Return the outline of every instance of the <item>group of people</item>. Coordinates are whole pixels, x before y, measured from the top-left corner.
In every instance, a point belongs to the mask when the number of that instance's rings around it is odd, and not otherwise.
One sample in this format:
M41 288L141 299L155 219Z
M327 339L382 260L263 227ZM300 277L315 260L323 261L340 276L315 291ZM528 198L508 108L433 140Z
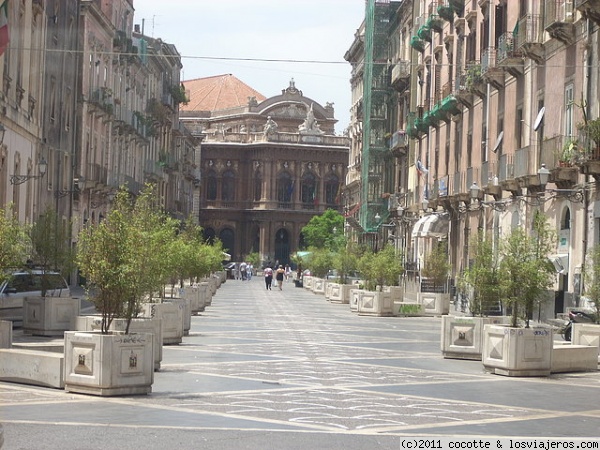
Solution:
M273 276L275 276L276 286L282 291L284 281L292 276L292 271L289 265L284 266L282 265L278 265L275 271L268 265L264 268L264 273L266 288L268 290L272 290L273 280Z
M248 280L248 281L252 278L253 272L254 269L252 264L244 262L242 262L237 269L236 274L236 279L239 279L244 281Z

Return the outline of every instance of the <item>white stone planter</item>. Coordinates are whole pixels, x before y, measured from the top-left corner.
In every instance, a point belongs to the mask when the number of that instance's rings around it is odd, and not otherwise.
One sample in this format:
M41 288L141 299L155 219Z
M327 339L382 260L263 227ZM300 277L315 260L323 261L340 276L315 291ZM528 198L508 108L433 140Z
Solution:
M173 303L177 305L182 311L182 317L183 335L188 337L191 326L191 316L192 312L191 307L191 300L184 298L163 298L162 301L164 303Z
M12 348L12 329L13 325L12 321L8 321L0 320L0 348Z
M325 280L321 278L313 277L312 282L312 292L316 294L323 294L324 296L325 290Z
M306 275L304 276L303 277L303 287L309 290L312 290L313 281L313 277L311 276Z
M443 315L449 313L450 298L450 294L446 293L419 293L419 299L418 303L423 304L424 313L427 315Z
M580 345L593 346L597 348L599 353L598 358L598 363L600 364L600 324L578 323L574 323L572 330L572 345Z
M325 292L324 294L326 299L330 300L331 298L332 285L337 284L329 281L326 281L325 286Z
M162 331L163 345L174 345L182 342L183 334L183 324L182 311L179 306L173 303L146 303L142 305L142 314L146 317L156 317L161 319Z
M483 327L487 324L504 324L508 323L509 318L504 316L500 317L471 317L449 316L442 316L441 339L441 348L444 358L448 358L474 360L482 360L483 336Z
M399 286L390 286L386 288L389 291L393 301L402 303L404 299L404 288L403 288Z
M331 285L330 292L330 301L333 303L350 304L350 292L352 289L356 289L356 285L346 284L332 283L328 283L328 285Z
M136 317L131 320L129 329L130 333L148 333L152 334L153 340L153 352L154 370L160 370L163 352L162 344L163 340L162 335L162 328L161 319L157 317ZM76 331L93 331L98 332L101 330L102 320L101 316L95 315L91 316L77 316L74 327ZM126 320L117 318L112 321L110 328L111 330L124 333L126 328Z
M202 297L201 290L199 286L187 286L181 290L181 296L190 300L191 314L197 314L197 313L205 310L204 298Z
M358 299L357 311L359 315L386 316L391 316L394 314L393 307L394 303L390 292L370 291L362 290Z
M487 371L500 375L513 376L548 376L551 372L552 362L553 334L551 328L514 328L507 326L487 324L484 329L482 356L483 365Z
M23 301L23 329L24 333L42 336L62 336L65 331L71 330L74 318L78 316L80 312L80 299L69 297L26 297Z
M134 395L151 393L154 379L153 358L153 343L152 336L147 333L131 334L127 335L116 332L104 335L98 332L66 331L65 336L65 391L102 396Z
M359 299L363 290L362 289L354 288L355 289L350 289L350 299L349 304L351 311L356 312L358 311L358 305Z

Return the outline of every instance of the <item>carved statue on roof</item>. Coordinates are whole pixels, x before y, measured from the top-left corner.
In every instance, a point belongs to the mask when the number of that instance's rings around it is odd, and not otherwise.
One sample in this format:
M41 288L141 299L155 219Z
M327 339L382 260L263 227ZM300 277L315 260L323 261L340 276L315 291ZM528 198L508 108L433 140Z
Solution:
M249 96L248 99L248 106L253 107L257 106L258 104L258 102L255 96Z
M293 78L290 80L289 87L287 88L282 90L282 95L289 94L302 96L302 91L301 91L296 88L294 79Z
M278 127L277 123L271 118L272 117L268 115L266 125L265 123L263 131L266 136L274 135L273 134L277 133Z
M316 135L320 135L325 133L320 129L314 114L312 103L304 121L299 127L300 134Z

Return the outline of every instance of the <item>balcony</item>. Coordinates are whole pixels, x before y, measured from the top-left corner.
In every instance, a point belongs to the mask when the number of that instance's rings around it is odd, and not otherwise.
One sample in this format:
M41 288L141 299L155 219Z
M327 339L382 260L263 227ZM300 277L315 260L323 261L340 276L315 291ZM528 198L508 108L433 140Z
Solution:
M514 171L514 159L512 154L502 154L499 158L499 167L498 174L499 182L503 189L509 191L514 191L518 189L518 183L515 178Z
M504 70L496 66L496 48L489 47L483 51L482 55L481 74L485 82L490 84L497 89L502 89L504 86Z
M530 58L539 63L543 62L544 53L543 42L543 33L544 31L541 26L541 20L539 15L528 14L519 19L516 30L516 49L522 53L526 57Z
M600 25L600 0L575 0L575 8L578 10L586 17Z
M545 10L544 25L545 29L550 35L552 37L562 42L566 45L571 45L575 39L574 13L573 2L571 1L559 0L546 0L545 5Z
M577 180L577 176L579 172L579 168L573 164L572 152L576 142L574 137L558 135L543 140L541 148L541 164L544 164L551 171L551 181L557 184L558 188L570 188Z
M404 154L408 148L408 137L404 130L399 130L394 133L391 138L390 143L390 150L393 156L398 157Z
M520 52L515 50L514 46L515 44L515 39L512 32L506 32L499 37L498 42L498 47L496 57L496 63L498 67L502 68L515 77L519 75L523 74L524 66L523 58Z
M406 89L410 81L410 61L399 61L392 67L391 78L391 86L395 89L401 92Z

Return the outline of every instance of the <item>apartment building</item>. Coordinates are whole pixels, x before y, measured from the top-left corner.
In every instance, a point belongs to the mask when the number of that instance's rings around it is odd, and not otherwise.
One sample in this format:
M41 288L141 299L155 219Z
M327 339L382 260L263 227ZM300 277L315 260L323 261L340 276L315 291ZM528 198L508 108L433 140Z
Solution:
M598 134L593 135L599 114L598 95L598 23L600 12L597 2L552 0L538 1L447 0L405 2L369 1L365 21L352 48L359 48L364 41L363 60L368 61L367 45L381 49L385 29L388 88L384 92L389 156L396 160L388 200L373 206L379 221L372 222L379 240L394 242L405 253L408 284L419 280L423 261L433 245L447 244L453 280L469 265L472 241L479 229L496 242L514 227L530 227L535 210L544 213L558 234L555 253L549 256L557 269L553 301L542 314L548 317L580 303L583 264L590 249L599 242L596 179L598 172ZM352 128L364 130L361 144L353 142L351 148L363 148L349 164L364 158L366 111L356 116ZM372 80L352 89L363 102L368 89L373 97L379 90ZM358 71L360 57L352 57L353 71ZM358 220L368 223L370 215L359 216ZM375 53L374 61L385 59Z
M135 196L148 181L156 184L163 206L172 216L182 219L198 214L200 141L192 136L179 121L179 107L188 100L180 81L181 58L174 46L159 39L146 37L134 20L133 0L24 0L19 2L3 2L2 14L6 14L7 42L1 42L3 50L0 60L3 81L1 97L0 205L13 203L20 221L33 222L49 208L55 209L66 223L73 222L73 245L81 228L88 221L97 222L105 215L117 190L124 185Z

